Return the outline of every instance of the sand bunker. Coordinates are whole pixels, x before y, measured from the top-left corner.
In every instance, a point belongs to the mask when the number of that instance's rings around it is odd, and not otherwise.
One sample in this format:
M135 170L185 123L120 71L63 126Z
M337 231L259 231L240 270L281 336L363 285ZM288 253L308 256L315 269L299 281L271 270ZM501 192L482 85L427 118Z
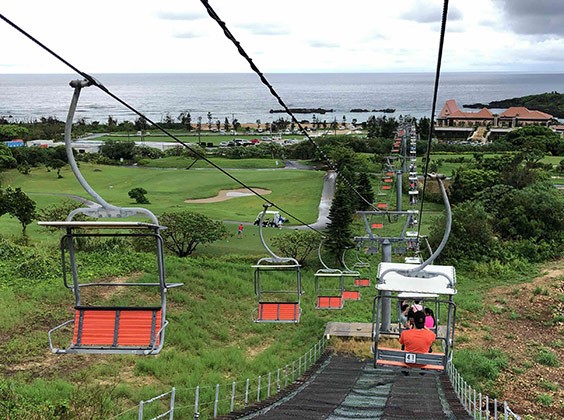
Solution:
M208 203L219 202L239 197L244 197L253 195L253 193L248 190L244 188L239 189L231 190L220 190L218 194L214 197L199 199L185 200L186 203ZM253 188L253 190L262 195L266 195L271 193L271 191L259 188Z

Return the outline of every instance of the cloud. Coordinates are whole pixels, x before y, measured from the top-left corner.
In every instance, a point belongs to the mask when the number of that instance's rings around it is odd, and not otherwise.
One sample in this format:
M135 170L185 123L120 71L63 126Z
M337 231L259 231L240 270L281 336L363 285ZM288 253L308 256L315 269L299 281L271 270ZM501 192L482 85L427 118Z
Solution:
M179 12L165 11L161 11L157 13L157 18L165 20L179 20L190 21L203 19L208 17L204 13L190 12Z
M493 0L501 9L505 16L505 20L508 26L517 34L532 35L542 35L546 36L553 35L564 35L564 2L561 0L537 0L533 1L527 0Z
M202 36L202 35L187 31L186 32L182 32L176 33L174 35L175 38L185 39L189 39L198 38Z
M243 28L247 30L254 35L265 35L269 36L276 35L286 35L290 32L283 27L272 24L256 23L249 23L236 26Z
M411 9L400 15L401 19L407 20L419 23L433 23L440 22L442 17L442 7L437 3L431 3L427 1L416 2ZM462 13L456 7L450 6L448 13L448 20L453 21L462 20Z
M324 41L311 41L310 43L309 41L309 46L313 48L340 48L340 44Z

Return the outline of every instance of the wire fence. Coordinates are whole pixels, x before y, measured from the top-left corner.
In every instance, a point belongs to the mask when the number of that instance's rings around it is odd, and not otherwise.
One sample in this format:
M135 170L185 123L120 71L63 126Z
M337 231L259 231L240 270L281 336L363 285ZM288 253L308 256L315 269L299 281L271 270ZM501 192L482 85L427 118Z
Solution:
M494 420L501 419L514 419L521 420L521 417L513 412L509 407L507 401L500 402L496 399L492 399L473 388L467 383L456 369L451 360L447 364L447 371L450 381L459 400L467 412L475 419L485 420L494 419Z

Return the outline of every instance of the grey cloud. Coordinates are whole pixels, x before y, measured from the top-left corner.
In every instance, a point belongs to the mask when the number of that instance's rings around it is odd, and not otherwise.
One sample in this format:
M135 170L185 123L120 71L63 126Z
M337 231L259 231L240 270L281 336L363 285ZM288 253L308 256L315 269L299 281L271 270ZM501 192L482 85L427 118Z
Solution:
M180 12L162 11L157 14L157 18L165 20L185 20L190 21L202 19L206 17L206 15L202 13L186 12Z
M561 0L537 0L533 1L527 0L493 0L495 4L499 5L505 17L506 23L515 33L529 35L564 35L564 2Z

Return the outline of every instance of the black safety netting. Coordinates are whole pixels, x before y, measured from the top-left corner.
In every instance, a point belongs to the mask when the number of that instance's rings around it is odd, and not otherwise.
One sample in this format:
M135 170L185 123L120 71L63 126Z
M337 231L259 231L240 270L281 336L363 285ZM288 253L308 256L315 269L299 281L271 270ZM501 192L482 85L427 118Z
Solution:
M316 370L308 372L308 375L281 395L274 401L264 402L258 406L248 407L243 411L223 417L225 418L282 419L323 419L334 420L357 419L467 419L471 418L459 402L446 375L440 375L433 373L420 373L416 371L402 372L398 370L374 368L371 362L363 361L353 356L339 355L332 355L319 363Z

